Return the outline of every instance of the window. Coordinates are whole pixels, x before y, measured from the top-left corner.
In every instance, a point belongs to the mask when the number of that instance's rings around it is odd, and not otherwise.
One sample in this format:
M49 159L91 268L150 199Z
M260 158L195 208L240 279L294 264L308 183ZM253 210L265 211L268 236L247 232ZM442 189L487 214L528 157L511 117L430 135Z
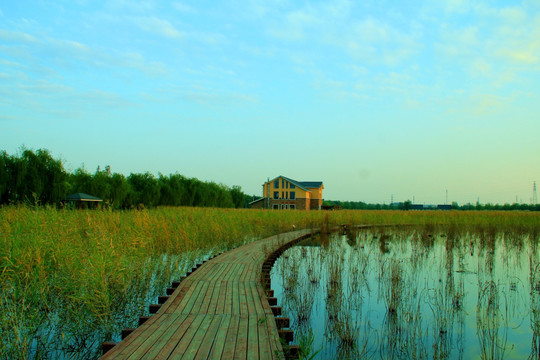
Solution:
M290 189L295 189L295 185L291 183L290 185Z
M295 193L296 192L292 191L290 193L290 198L291 200L295 200Z
M288 205L286 204L282 204L282 208L281 206L282 209L287 209L288 207Z
M282 190L282 198L285 198L284 192Z
M289 187L289 182L286 182L285 185L286 189L290 188Z
M285 182L283 178L282 181L282 188L285 188Z
M273 204L273 209L277 210L278 208L279 210L279 205L277 204Z
M289 207L289 209L294 210L296 208L294 204L290 204Z
M278 191L274 191L274 199L279 199L279 192Z
M279 179L276 179L274 182L274 188L277 189L279 188Z

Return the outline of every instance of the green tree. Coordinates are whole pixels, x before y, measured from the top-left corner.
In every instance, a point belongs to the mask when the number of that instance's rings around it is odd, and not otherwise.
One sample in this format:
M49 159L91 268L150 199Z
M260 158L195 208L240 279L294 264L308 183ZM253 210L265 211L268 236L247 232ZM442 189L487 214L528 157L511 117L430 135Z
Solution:
M147 172L142 174L141 173L135 174L133 173L128 176L128 181L130 184L133 191L133 199L135 202L131 205L136 205L143 204L147 207L152 207L158 204L160 192L158 183L155 177L151 173Z
M235 208L239 208L246 207L244 199L244 194L242 191L240 186L233 186L230 191L232 200L233 203Z

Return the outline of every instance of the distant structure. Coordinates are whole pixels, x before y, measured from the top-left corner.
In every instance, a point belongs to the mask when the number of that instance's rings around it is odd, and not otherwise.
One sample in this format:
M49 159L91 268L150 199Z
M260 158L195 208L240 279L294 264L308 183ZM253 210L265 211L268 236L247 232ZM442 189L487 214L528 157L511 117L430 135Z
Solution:
M533 190L532 205L536 205L537 203L537 196L536 185L536 181L534 181L533 184Z
M88 208L92 207L97 208L99 205L103 200L100 198L90 195L83 193L75 193L70 195L65 198L65 201L69 203L73 203L77 204L77 209L81 209L84 207L88 207Z
M251 208L284 209L315 210L321 210L323 199L323 191L324 187L322 181L297 181L283 176L279 176L271 180L269 179L263 185L263 197L260 198L250 203Z
M444 204L433 205L431 204L412 204L411 209L412 210L452 210L452 205Z

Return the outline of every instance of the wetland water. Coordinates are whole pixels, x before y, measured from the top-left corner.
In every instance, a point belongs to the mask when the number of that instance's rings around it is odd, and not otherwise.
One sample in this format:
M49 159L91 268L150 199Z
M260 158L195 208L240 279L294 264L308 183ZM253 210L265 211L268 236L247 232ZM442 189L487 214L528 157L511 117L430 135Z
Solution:
M319 359L367 358L390 359L540 359L540 257L537 240L531 241L529 235L482 232L458 234L453 230L374 228L311 238L287 250L276 262L271 272L272 287L285 316L291 317L291 328L295 333L295 343L309 349Z

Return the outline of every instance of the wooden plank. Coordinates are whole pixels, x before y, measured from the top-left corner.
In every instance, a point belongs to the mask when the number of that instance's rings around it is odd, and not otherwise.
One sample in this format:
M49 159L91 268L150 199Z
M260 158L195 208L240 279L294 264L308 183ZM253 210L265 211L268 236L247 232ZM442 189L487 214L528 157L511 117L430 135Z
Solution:
M266 322L274 321L273 317L265 313L265 310L262 305L262 302L266 302L265 299L260 297L260 294L257 289L257 284L251 282L247 284L249 284L249 288L254 299L257 319L258 343L259 351L259 355L261 359L271 358L273 356L270 342L271 336L267 333L266 328Z
M217 317L205 314L203 315L196 315L204 317L199 327L192 337L190 342L184 349L180 349L178 346L175 350L171 355L172 358L177 358L177 351L182 353L181 359L194 359L200 348L205 338L208 333L211 326L215 319L220 320L219 317ZM212 336L211 342L213 342L213 334Z
M142 336L133 337L136 339L131 342L131 346L125 348L120 351L119 356L125 358L130 359L139 358L141 353L143 353L147 350L145 350L149 343L153 343L155 339L165 332L178 318L182 316L181 314L173 314L171 315L166 315L160 322L155 324L149 328L150 332L148 333L151 335L146 337Z
M189 328L192 326L195 319L195 315L187 315L182 322L177 323L174 329L171 328L167 335L160 339L158 344L149 349L144 355L143 359L150 359L167 358L170 354L177 346L179 342L184 336Z
M181 282L185 285L179 290L181 291L176 290L172 296L173 298L166 302L166 309L162 309L162 311L167 312L175 312L178 308L182 302L186 302L187 300L193 293L196 289L192 280L185 280Z
M176 334L178 330L188 327L192 320L187 318L190 315L184 314L177 314L180 316L167 316L171 319L170 325L166 327L164 326L150 335L144 343L138 348L136 352L132 354L131 359L154 359L157 353L166 346L167 342ZM183 329L179 331L183 334ZM176 342L175 338L172 342Z
M212 282L214 290L212 297L209 300L209 305L208 305L206 313L209 314L216 314L216 311L217 305L221 298L223 292L222 288L222 284L221 281L215 281L213 282Z
M239 314L244 315L248 315L249 311L247 303L246 293L244 285L244 282L238 282L238 287L237 285L238 291L238 292Z
M248 342L247 344L248 336L248 317L245 315L241 315L239 319L238 332L236 339L236 344L234 354L234 359L248 359L247 354Z
M247 310L247 314L257 316L257 310L255 306L255 302L253 298L253 295L249 286L249 282L242 282L240 286L243 287L244 291L244 295L246 303Z
M208 287L208 282L199 281L193 284L194 291L190 295L186 294L185 299L176 307L175 311L186 313L191 313L194 306L198 301L202 301L202 298L205 294Z
M150 332L150 333L154 331L164 324L155 320L160 316L156 315L152 315L146 323L134 331L133 335L123 340L118 344L111 350L101 357L100 359L105 360L118 358L122 358L123 354L127 354L133 351L146 339L143 333Z
M204 334L204 336L196 354L195 355L195 359L208 359L208 358L213 347L216 336L221 324L224 319L224 315L216 315L212 317L211 324Z
M248 341L247 348L247 359L259 359L259 348L258 325L258 320L257 316L253 314L248 316L248 330L247 343Z
M310 231L298 231L281 236L276 236L256 241L231 251L203 264L191 275L182 282L158 313L105 355L104 359L198 358L223 359L265 359L284 358L272 312L266 300L264 290L259 283L260 272L265 255L264 249L275 249L282 244Z
M207 285L207 287L206 291L204 295L201 299L197 304L197 312L200 313L208 314L208 311L209 305L213 297L216 290L216 282L212 281L204 281Z
M167 355L163 354L158 355L158 358L177 359L181 359L189 345L193 341L194 336L206 317L206 315L202 314L194 315L194 319L183 335L177 343L173 350L169 353L168 357L159 355Z
M231 319L227 331L226 339L221 357L222 360L227 360L232 359L235 353L236 347L236 341L238 334L240 317L237 313L233 315L231 315Z
M215 303L214 313L217 314L226 314L225 309L226 298L228 288L227 286L227 282L225 281L221 281L219 287L220 287L220 291L217 299Z
M238 286L239 288L239 282L234 280L230 281L230 282L232 290L231 295L232 299L230 300L232 301L231 312L233 314L240 314L240 306L239 295L239 291Z
M227 334L231 321L231 314L224 314L226 315L221 315L222 319L216 335L209 356L208 354L208 359L217 360L221 359L221 356L224 350Z

